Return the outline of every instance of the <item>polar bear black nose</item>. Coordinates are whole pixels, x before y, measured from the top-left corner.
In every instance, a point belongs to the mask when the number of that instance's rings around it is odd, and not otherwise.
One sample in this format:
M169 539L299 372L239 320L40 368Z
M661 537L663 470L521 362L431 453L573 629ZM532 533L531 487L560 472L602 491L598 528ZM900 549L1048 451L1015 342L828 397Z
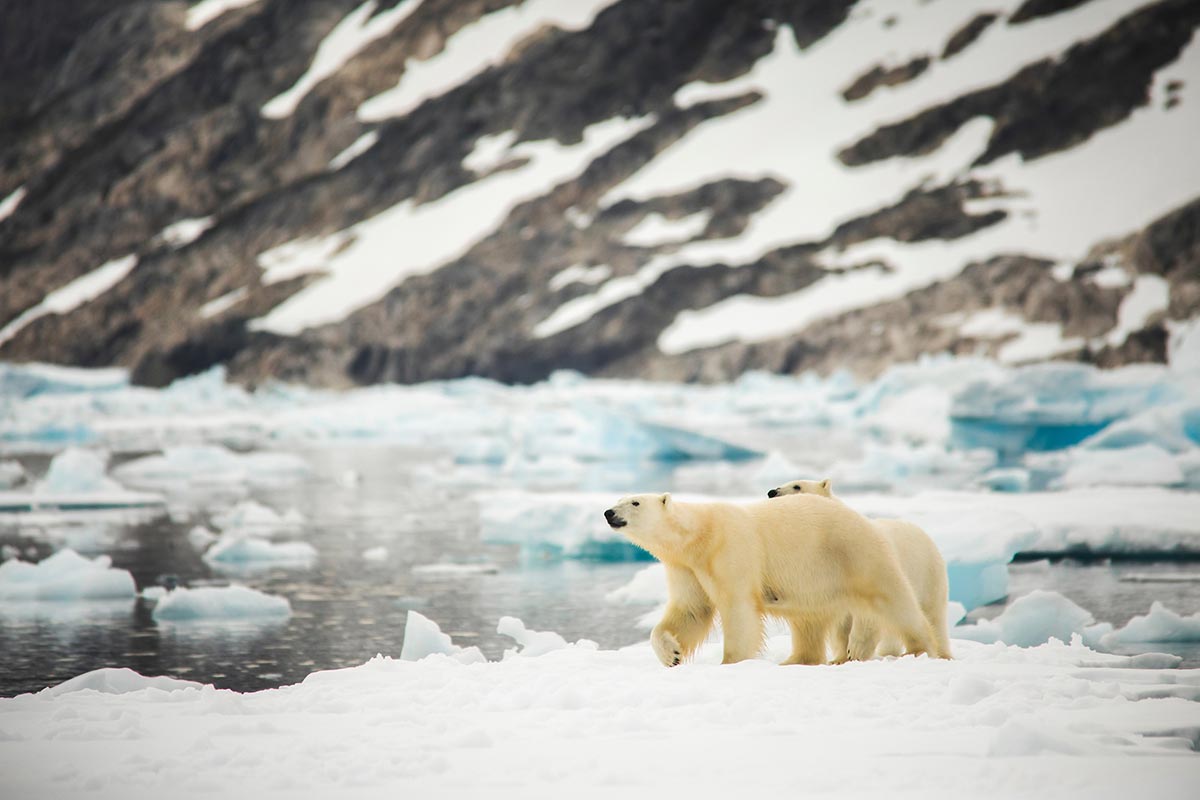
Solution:
M605 518L610 521L614 518L616 514L614 510L610 508L604 512Z
M779 493L777 489L772 489L767 492L769 498L775 498Z

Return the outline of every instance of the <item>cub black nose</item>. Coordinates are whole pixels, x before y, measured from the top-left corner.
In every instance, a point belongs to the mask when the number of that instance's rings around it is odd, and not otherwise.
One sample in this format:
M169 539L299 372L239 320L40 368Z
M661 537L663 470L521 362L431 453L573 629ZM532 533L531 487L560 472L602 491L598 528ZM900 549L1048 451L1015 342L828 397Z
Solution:
M605 519L611 522L611 520L617 515L613 509L609 509L604 512Z
M773 498L779 495L778 490L774 489L772 489L767 492L769 498Z

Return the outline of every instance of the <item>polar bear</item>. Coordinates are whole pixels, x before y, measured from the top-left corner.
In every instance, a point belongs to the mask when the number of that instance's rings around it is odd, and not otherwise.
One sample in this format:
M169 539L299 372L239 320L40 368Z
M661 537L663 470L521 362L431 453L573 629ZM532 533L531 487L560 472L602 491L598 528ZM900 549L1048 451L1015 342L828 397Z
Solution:
M910 652L944 655L902 572L892 545L874 525L839 501L822 496L803 494L742 505L723 502L694 503L674 501L668 493L626 496L604 512L608 524L661 561L666 569L669 599L665 614L650 638L656 654L666 666L674 666L690 656L703 641L719 613L724 633L724 664L753 658L764 645L764 615L784 618L792 630L792 652L786 664L814 664L826 662L826 643L831 627L849 615L896 633Z
M944 560L935 543L920 527L900 519L873 519L873 523L889 539L896 551L901 568L912 587L918 602L933 631L938 644L937 651L949 656L950 651L946 615L948 596L948 578ZM847 620L835 629L832 647L838 659L848 655L851 660L865 660L873 655L881 632L866 620ZM795 480L768 491L769 499L797 494L816 495L833 499L831 480L827 478L821 481ZM901 652L897 642L886 640L878 652L882 655L897 655Z

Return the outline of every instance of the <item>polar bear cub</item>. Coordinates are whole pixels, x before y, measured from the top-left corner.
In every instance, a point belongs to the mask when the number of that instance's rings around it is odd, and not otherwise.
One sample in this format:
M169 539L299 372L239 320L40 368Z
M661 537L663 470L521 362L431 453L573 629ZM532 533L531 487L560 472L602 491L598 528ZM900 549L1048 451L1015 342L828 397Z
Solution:
M948 582L945 562L936 545L924 531L914 524L898 519L874 519L873 523L889 539L896 551L901 568L912 587L918 602L938 641L938 650L948 658L950 651L946 617L946 608L948 597ZM873 628L869 621L855 619L850 630L845 624L834 631L833 646L837 658L843 658L847 653L852 660L862 660L873 656L881 631ZM767 497L774 498L799 494L816 495L834 499L830 478L820 481L796 480L770 490ZM879 653L885 655L899 655L897 643L886 641Z
M665 665L673 666L690 656L703 641L719 614L724 632L724 664L754 657L764 645L764 615L784 618L792 631L792 653L786 663L824 664L830 629L850 615L867 625L895 633L909 652L945 656L899 565L895 549L875 525L837 500L817 495L802 494L748 504L679 502L666 493L627 496L604 512L608 524L660 560L666 568L669 598L665 614L651 635L654 652Z

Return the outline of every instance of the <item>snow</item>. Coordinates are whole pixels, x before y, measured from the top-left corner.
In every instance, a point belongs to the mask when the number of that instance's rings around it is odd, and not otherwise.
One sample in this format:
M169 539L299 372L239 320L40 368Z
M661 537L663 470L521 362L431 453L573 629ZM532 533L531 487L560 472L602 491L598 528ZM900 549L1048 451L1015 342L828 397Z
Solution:
M377 130L370 130L360 136L346 148L335 156L329 163L329 168L336 171L341 169L352 161L372 148L379 141L379 134Z
M158 235L158 239L174 249L180 248L195 241L215 224L215 217L211 216L181 219L163 229Z
M1118 317L1117 324L1107 337L1108 344L1116 346L1123 344L1130 334L1139 331L1149 323L1154 315L1166 311L1169 303L1169 285L1164 278L1154 275L1139 275L1136 280L1132 289L1124 298L1118 309Z
M526 657L538 657L554 651L565 649L572 646L561 635L551 631L536 631L528 629L521 620L511 616L502 616L497 626L497 632L514 640L520 648L505 651L506 658L516 655ZM588 640L581 640L573 646L593 650L599 649L596 644Z
M488 68L499 65L513 48L549 25L566 30L578 30L588 28L595 16L615 0L575 0L566 4L558 0L526 0L519 5L509 6L487 14L452 34L440 52L422 61L409 60L399 82L394 87L367 100L358 107L358 119L365 121L377 121L407 114L427 100L441 95L465 83Z
M188 30L197 30L203 27L209 22L227 12L253 4L259 0L201 0L188 8L185 26Z
M594 285L604 281L612 274L611 267L605 264L590 266L575 264L564 269L551 278L548 285L551 291L557 291L575 283L581 283L587 285Z
M239 303L248 295L247 287L239 287L204 304L197 312L202 319L209 319L218 316Z
M211 621L275 620L289 617L292 612L287 598L269 595L248 587L235 585L222 587L177 588L160 598L154 608L153 617L156 622L168 622L181 623Z
M0 613L18 604L33 602L68 602L72 603L132 599L136 596L134 580L127 570L112 568L109 556L99 556L92 560L69 549L63 549L35 564L12 559L0 563L0 599L4 604L0 609Z
M358 667L314 673L301 683L280 690L246 693L169 684L137 689L136 678L120 679L120 695L95 691L45 692L0 700L0 765L12 796L193 797L220 794L303 797L408 795L477 796L487 793L528 796L647 796L671 787L709 798L744 791L787 797L802 780L805 796L914 796L1047 797L1126 797L1141 791L1159 798L1190 798L1200 774L1200 763L1189 754L1200 717L1194 698L1197 670L1163 669L1164 660L1103 655L1076 642L1027 648L955 640L953 661L906 658L824 667L779 667L789 644L773 637L763 658L731 666L720 666L720 644L705 644L694 663L668 670L658 664L646 643L615 651L566 645L535 658L472 659L430 620L411 612L401 660L379 656ZM48 739L69 750L69 758L45 758Z
M1182 372L1190 371L1200 373L1200 317L1195 317L1190 320L1182 321L1168 321L1169 338L1168 343L1168 362L1173 368Z
M1050 358L1058 354L1081 346L1085 341L1078 338L1063 340L1061 323L1030 323L1019 314L1004 308L994 307L973 313L956 328L961 336L983 339L994 339L1009 338L997 352L998 359L1004 363L1013 364Z
M20 186L3 199L0 203L0 222L12 215L20 204L26 195L27 191L24 186Z
M78 307L101 296L128 275L137 264L137 256L132 254L108 262L46 295L40 303L24 311L0 330L0 345L10 340L21 330L36 319L51 314L66 314Z
M1088 486L1120 484L1127 486L1179 486L1186 482L1183 471L1173 456L1162 448L1152 443L1117 449L1082 449L1071 452L1068 464L1054 485L1069 488Z
M678 219L672 219L656 212L649 213L621 238L624 243L631 246L652 248L673 244L681 244L702 235L711 220L711 211L701 211Z
M669 195L727 175L776 177L789 185L785 193L752 219L746 232L730 240L697 242L652 260L634 275L614 279L589 296L571 300L536 327L538 336L549 336L585 321L600 309L637 294L679 265L750 264L773 249L806 241L821 241L840 223L895 201L924 176L935 182L968 177L999 183L1012 195L988 201L1011 212L1004 221L958 240L906 243L875 240L821 255L831 269L882 260L892 268L836 272L797 293L771 298L733 296L704 309L683 311L659 339L660 350L673 354L732 341L754 342L799 332L817 320L895 298L957 274L969 263L1003 252L1028 252L1060 260L1081 258L1096 241L1135 230L1191 199L1200 177L1200 165L1189 159L1160 158L1142 168L1136 152L1186 153L1200 118L1199 103L1181 115L1152 104L1072 149L1026 162L1014 154L984 167L969 166L985 147L993 125L986 117L969 121L933 153L846 168L833 154L877 127L933 104L1000 81L1026 63L1057 55L1075 42L1093 36L1144 3L1094 2L1019 26L995 25L950 65L935 61L919 78L848 105L841 99L839 81L866 71L884 52L897 61L936 47L978 10L996 11L992 3L958 3L951 9L915 2L860 5L850 21L804 51L797 50L789 30L781 26L773 52L759 61L749 74L714 88L692 85L679 91L677 103L760 90L767 99L703 124L601 200L605 203ZM1178 61L1157 73L1154 86L1195 73L1200 59L1200 43L1191 44ZM1038 351L1065 346L1056 329L1045 327L1033 334ZM896 26L879 26L877 16L896 16ZM735 170L730 170L729 152L739 153ZM796 73L814 78L796 81Z
M511 148L516 142L516 132L511 130L496 134L486 134L478 137L472 150L462 161L462 165L468 169L480 174L489 172L502 165L511 158Z
M320 43L308 69L289 89L267 102L262 109L262 116L273 119L280 119L291 115L304 97L319 83L334 74L372 42L389 34L422 4L422 0L404 0L393 7L375 14L377 3L373 0L368 0L345 16Z
M477 647L463 648L454 644L449 636L443 633L436 623L415 611L409 610L406 617L405 633L400 656L400 661L418 661L432 655L446 656L460 664L485 663L486 659Z
M613 119L587 127L581 144L563 145L552 141L522 142L511 149L512 156L528 160L518 169L500 171L455 190L440 198L417 205L410 198L344 231L324 237L292 241L260 255L260 263L267 272L263 281L272 282L321 268L326 274L274 308L269 314L252 322L251 328L292 336L304 329L335 321L381 298L407 277L429 273L464 253L504 221L512 207L547 192L551 187L580 173L592 160L649 125L651 118Z

